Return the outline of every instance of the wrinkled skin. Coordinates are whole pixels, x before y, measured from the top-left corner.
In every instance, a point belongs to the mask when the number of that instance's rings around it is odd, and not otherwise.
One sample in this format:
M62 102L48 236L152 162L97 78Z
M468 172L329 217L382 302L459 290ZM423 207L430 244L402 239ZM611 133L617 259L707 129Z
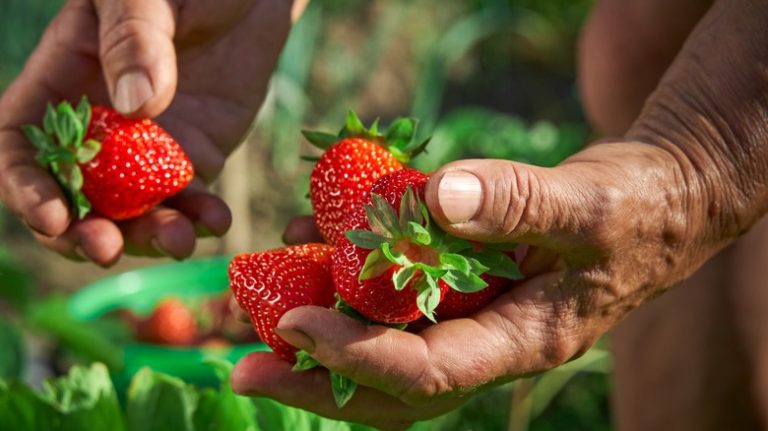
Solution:
M606 129L623 135L590 146L553 169L544 169L506 161L456 161L435 172L427 188L427 204L439 224L450 233L476 240L524 242L538 247L522 264L529 280L469 319L444 322L415 334L378 327L365 327L331 311L310 307L292 310L281 319L278 332L291 343L312 353L323 365L364 385L344 409L336 409L329 395L327 379L319 372L296 374L269 354L257 353L246 358L235 368L233 383L240 392L268 396L330 417L354 420L387 429L401 429L413 422L441 414L464 402L466 392L555 367L583 353L599 337L638 306L687 278L716 252L743 234L765 213L768 155L764 146L767 79L761 63L768 57L768 33L762 24L768 16L768 6L755 1L719 1L707 11L704 4L689 17L693 31L682 45L688 30L676 28L680 50L657 87L651 70L645 83L629 89L627 98L644 99L643 92L656 88L638 114L639 103L615 109L591 110L593 120ZM595 86L584 85L588 105L604 103ZM467 193L468 177L451 172L471 173L478 179L480 193ZM289 232L312 231L305 218L289 225ZM450 182L465 178L461 193ZM671 62L675 49L659 55ZM663 72L667 66L655 64Z
M20 217L30 228L39 242L67 257L107 266L116 262L124 251L133 254L155 256L187 257L193 252L196 236L223 235L232 221L229 210L221 199L208 192L205 185L216 177L226 157L242 139L265 95L266 86L290 28L291 2L278 0L181 1L69 0L51 24L21 74L0 98L0 198L5 206ZM181 143L194 163L198 177L194 185L164 205L137 219L118 224L95 216L75 221L56 183L34 160L34 150L19 131L20 125L40 122L47 103L66 99L77 102L84 93L95 103L113 105L125 114L135 117L152 116ZM130 72L143 72L148 78L149 86L134 84L129 91L118 88L119 78ZM220 79L223 69L228 79Z

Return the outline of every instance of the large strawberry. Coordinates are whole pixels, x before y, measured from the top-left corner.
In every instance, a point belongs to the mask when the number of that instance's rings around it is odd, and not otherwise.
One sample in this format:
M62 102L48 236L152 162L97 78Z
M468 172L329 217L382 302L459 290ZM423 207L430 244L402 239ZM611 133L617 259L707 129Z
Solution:
M91 106L84 97L75 110L68 102L61 102L55 109L49 104L42 128L26 125L23 130L28 139L38 148L37 161L49 168L63 188L80 218L91 212L113 220L123 220L137 217L186 187L194 176L192 164L180 145L165 131L150 119L127 119L112 109L100 106Z
M518 278L520 274L514 262L503 252L483 246L476 246L466 241L448 235L433 224L422 202L424 190L428 177L425 173L405 168L381 178L371 187L370 204L355 210L345 222L346 235L339 240L332 259L332 272L338 294L347 304L367 318L377 322L390 323L408 323L425 316L434 321L434 311L449 288L464 292L477 292L488 285L480 276L486 273L507 278ZM493 273L488 265L494 266Z
M267 251L239 255L232 260L229 267L230 286L240 306L249 313L252 322L262 340L273 349L276 354L290 362L296 362L296 349L277 335L274 330L279 320L288 310L305 305L315 305L332 308L336 300L330 272L330 258L334 247L324 244L305 244Z
M377 122L368 129L354 113L350 112L344 127L338 136L319 132L304 132L305 137L316 146L325 150L311 173L310 182L310 196L316 226L327 242L334 245L343 233L342 224L349 211L358 204L366 201L370 188L377 179L389 173L402 169L411 157L424 150L427 141L417 145L412 144L417 121L410 118L401 118L394 121L388 129L386 134L379 133Z

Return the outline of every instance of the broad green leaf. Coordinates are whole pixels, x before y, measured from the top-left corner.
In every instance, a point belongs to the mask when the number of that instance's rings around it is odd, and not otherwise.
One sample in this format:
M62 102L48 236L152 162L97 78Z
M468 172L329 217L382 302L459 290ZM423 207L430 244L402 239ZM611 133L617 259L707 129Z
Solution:
M45 381L43 385L41 397L53 406L57 413L57 429L64 430L102 429L119 431L124 429L121 411L117 396L107 369L103 364L96 363L89 367L76 365L72 367L66 376Z
M352 230L345 232L345 236L355 245L364 249L376 249L383 243L389 240L385 237L371 231L365 230Z
M221 386L218 391L210 388L199 391L199 396L193 418L195 431L205 430L228 431L256 431L260 429L256 421L256 410L250 398L237 395L232 391L229 379L232 367L231 362L218 358L206 358L205 362L213 367L221 381Z
M0 424L4 430L45 431L54 430L58 422L60 415L49 401L44 399L29 387L21 382L15 380L8 383L0 380Z
M357 383L346 377L329 370L329 373L331 380L333 394L337 407L341 408L344 407L354 394L357 388Z
M153 372L148 368L142 368L133 378L127 392L126 414L129 431L195 431L193 419L198 400L198 395L193 389L178 378L163 374Z

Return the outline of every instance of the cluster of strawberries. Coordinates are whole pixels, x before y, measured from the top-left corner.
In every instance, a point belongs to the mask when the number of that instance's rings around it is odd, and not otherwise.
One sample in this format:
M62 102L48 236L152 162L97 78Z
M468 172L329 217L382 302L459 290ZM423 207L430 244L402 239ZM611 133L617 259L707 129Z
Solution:
M522 276L514 260L513 245L473 243L444 233L432 220L423 201L428 174L406 167L412 157L424 151L428 141L415 142L416 120L408 118L397 119L382 134L376 122L369 128L352 112L338 135L316 132L304 132L308 140L324 150L310 177L310 195L315 223L326 243L314 243L240 255L233 259L229 267L230 287L240 306L247 311L260 337L276 354L304 369L317 365L305 352L298 352L275 333L277 322L289 310L306 304L334 308L368 323L401 326L417 321L432 322L468 316L493 300ZM67 101L48 109L42 128L27 125L23 132L38 149L38 162L47 167L59 182L80 218L91 212L117 221L139 216L186 187L193 177L193 165L175 140L151 120L128 120L107 107L91 107L85 98L75 109ZM348 400L355 387L337 376L335 380L348 389L336 400L340 405Z
M474 243L448 235L432 221L424 203L425 187L429 179L428 174L406 167L409 159L423 150L427 142L415 143L413 139L416 123L412 118L401 118L392 123L385 134L379 133L377 122L369 129L351 112L339 136L317 132L304 132L309 141L325 150L315 166L310 177L310 196L316 226L327 243L312 243L241 255L232 260L229 270L231 288L241 307L247 310L258 333L277 355L293 363L299 358L298 370L309 368L301 362L307 357L279 337L274 330L279 320L288 310L305 305L332 307L368 323L398 326L418 321L433 322L467 316L481 308L512 286L513 281L522 277L514 260L513 245L497 245Z

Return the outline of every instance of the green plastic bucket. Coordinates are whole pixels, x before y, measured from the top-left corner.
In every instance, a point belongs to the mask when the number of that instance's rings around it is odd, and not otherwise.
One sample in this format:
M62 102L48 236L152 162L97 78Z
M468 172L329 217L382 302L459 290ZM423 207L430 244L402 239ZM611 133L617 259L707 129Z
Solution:
M73 295L68 303L69 310L75 318L91 320L118 308L126 308L141 314L149 313L160 300L168 296L191 298L221 294L228 289L227 267L230 257L215 257L147 267L103 279L86 286ZM218 381L210 366L203 363L204 358L213 357L222 358L235 362L252 351L269 351L268 347L262 343L247 344L224 347L179 347L156 345L136 342L122 345L124 361L123 370L112 370L117 388L125 388L130 379L141 367L148 366L154 370L176 376L188 382L201 386L215 386Z

